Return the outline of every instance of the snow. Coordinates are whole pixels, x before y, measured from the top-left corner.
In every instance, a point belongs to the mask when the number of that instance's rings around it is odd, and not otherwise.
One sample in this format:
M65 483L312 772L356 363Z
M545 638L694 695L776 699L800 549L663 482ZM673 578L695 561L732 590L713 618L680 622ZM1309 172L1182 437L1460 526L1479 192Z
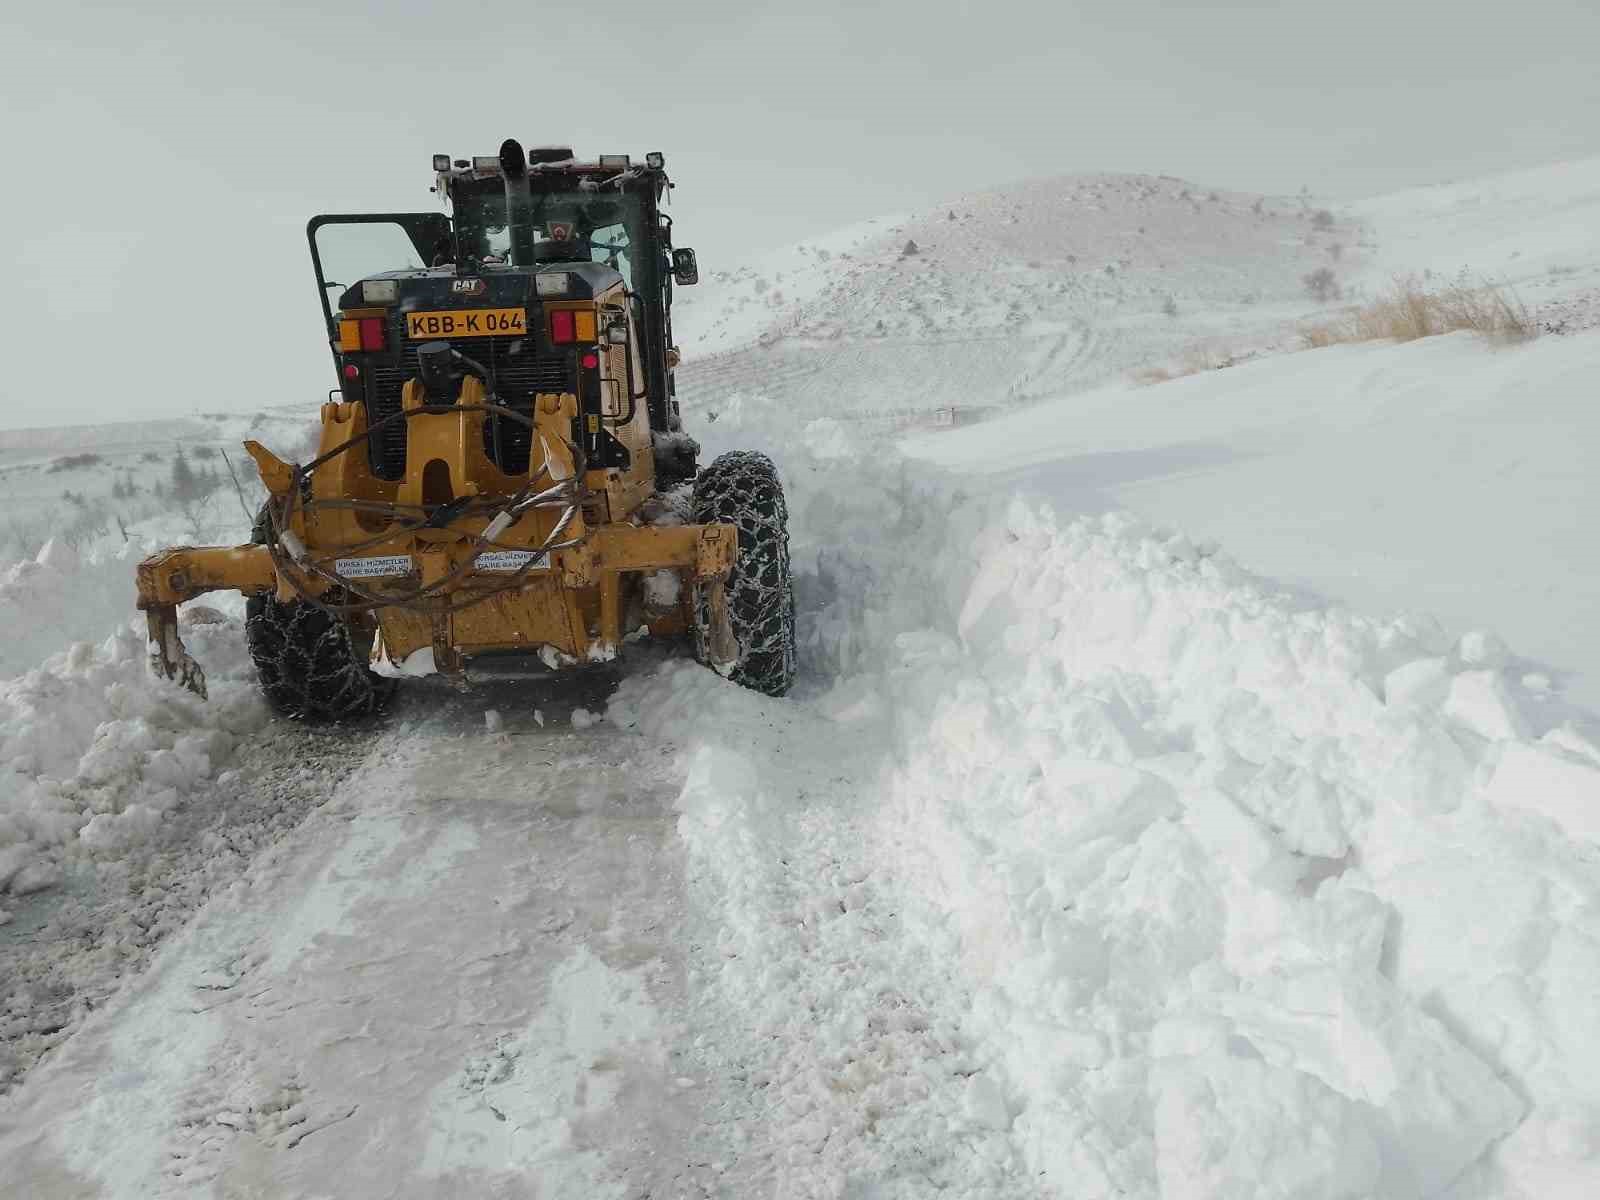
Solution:
M1382 249L1371 266L1385 277L1398 271L1452 277L1462 271L1511 284L1532 304L1546 291L1567 292L1600 287L1600 262L1596 261L1595 220L1600 211L1600 157L1403 191L1352 205L1353 213L1380 228Z
M1444 657L1431 625L1312 607L1174 533L1120 515L1067 519L1020 500L979 503L943 486L896 479L839 493L820 461L789 476L812 612L806 656L842 666L827 692L780 719L688 668L623 686L611 717L686 747L680 831L727 926L722 986L763 1016L751 1036L818 1010L872 1026L855 997L815 991L831 925L855 910L844 893L895 894L870 913L877 937L930 948L928 958L960 964L956 979L897 963L894 987L962 995L950 1038L985 1048L982 1090L951 1089L926 1101L984 1128L1011 1128L1026 1168L1009 1177L1078 1179L1090 1193L1291 1196L1433 1195L1472 1177L1600 1179L1600 1161L1570 1146L1523 1177L1525 1147L1497 1158L1502 1138L1592 1109L1600 1040L1566 1020L1599 965L1600 867L1558 829L1505 812L1497 777L1528 753L1550 758L1518 676L1482 667L1481 638ZM895 568L888 578L849 574L849 551L823 535L858 533L884 513L897 514ZM1600 761L1563 754L1564 788L1536 775L1529 789L1580 812L1600 802ZM789 874L826 876L831 886L801 898L759 865L781 857ZM1573 966L1547 961L1535 946L1577 918ZM860 1044L816 1035L809 1053L884 1066ZM1491 994L1517 981L1516 1037ZM1472 1180L1459 1195L1511 1195L1515 1185ZM1481 913L1493 934L1462 938L1461 914ZM875 750L889 745L877 769L856 767L850 748ZM775 932L798 920L792 959ZM952 1190L998 1186L996 1179L947 1181ZM834 1178L860 1166L841 1148ZM1506 913L1492 907L1513 894L1530 900ZM1551 870L1562 878L1562 898L1544 891ZM832 727L808 733L808 707ZM834 599L814 604L824 572ZM870 975L851 989L881 995Z
M100 641L108 630L131 616L133 570L144 555L144 546L106 547L82 556L58 540L50 540L35 556L0 567L0 619L20 634L0 641L0 678L9 678L39 664L46 656L80 641Z
M1317 311L1304 295L1303 275L1327 262L1334 243L1352 268L1362 262L1363 229L1349 222L1318 230L1306 201L1215 191L1176 178L1085 174L961 196L950 206L861 226L707 277L711 286L681 291L674 324L687 353L678 381L687 425L702 441L715 421L737 406L769 402L797 418L900 424L929 420L941 410L981 414L1107 380L1199 349L1242 356L1286 343L1285 321ZM901 254L909 235L920 249L914 257ZM1162 309L1171 298L1182 315L1171 319Z
M434 713L377 737L364 770L311 809L167 942L147 974L99 1008L9 1103L0 1157L40 1195L93 1193L148 1197L240 1188L275 1194L362 1194L399 1187L403 1195L516 1194L535 1176L559 1195L624 1196L612 1165L663 1187L684 1166L679 1135L698 1109L693 1078L665 1048L662 1010L682 989L670 826L652 818L654 782L606 736L563 733L549 791L526 789L526 763L512 750L461 734L481 725Z
M1579 756L1566 751L1548 735L1538 745L1519 743L1507 747L1496 765L1487 793L1489 801L1499 807L1535 813L1550 819L1570 838L1600 845L1600 804L1596 803L1600 758Z
M1502 350L1462 337L1291 354L1309 266L1336 258L1354 288L1393 270L1534 263L1540 299L1583 309L1590 171L1582 165L1357 205L1321 230L1310 204L1136 176L1073 177L984 193L793 249L708 287L683 309L685 422L710 458L735 447L774 450L789 497L803 679L782 701L743 691L681 656L629 644L620 685L591 674L462 695L409 678L387 726L318 736L264 720L230 602L186 615L186 634L213 681L208 703L147 676L142 636L108 607L98 645L49 626L53 598L120 569L99 543L31 551L16 579L46 583L16 610L40 651L0 687L0 855L9 1092L0 1098L0 1165L39 1195L363 1194L1049 1197L1525 1200L1600 1194L1600 742L1591 604L1599 559L1587 460L1598 335L1581 331ZM1200 345L1237 364L1138 389L1122 377Z
M1600 709L1600 644L1594 637L1593 595L1600 591L1600 511L1592 502L1592 448L1600 444L1600 415L1592 401L1592 382L1600 373L1600 334L1581 334L1500 350L1461 334L1404 345L1370 344L1284 355L1142 388L1122 385L1050 401L984 424L909 439L909 453L968 475L973 489L1024 489L1080 511L1125 507L1223 545L1249 565L1311 592L1368 611L1413 610L1465 632L1492 629L1517 654L1550 668L1573 699Z
M150 673L144 639L126 627L95 647L82 642L22 676L0 683L0 851L0 875L14 895L31 889L15 873L29 862L44 870L80 855L113 854L147 838L164 813L213 778L239 739L259 727L266 714L235 626L192 626L184 636L213 663L210 701L203 701Z

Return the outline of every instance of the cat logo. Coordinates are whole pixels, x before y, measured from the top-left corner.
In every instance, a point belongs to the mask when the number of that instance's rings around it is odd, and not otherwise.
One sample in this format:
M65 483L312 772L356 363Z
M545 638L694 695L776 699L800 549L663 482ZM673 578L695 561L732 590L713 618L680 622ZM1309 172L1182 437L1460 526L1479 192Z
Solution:
M569 222L552 221L547 224L551 240L561 242L571 241L575 232L575 223Z
M452 294L471 296L482 295L486 290L486 282L482 278L458 278L450 280L450 290Z

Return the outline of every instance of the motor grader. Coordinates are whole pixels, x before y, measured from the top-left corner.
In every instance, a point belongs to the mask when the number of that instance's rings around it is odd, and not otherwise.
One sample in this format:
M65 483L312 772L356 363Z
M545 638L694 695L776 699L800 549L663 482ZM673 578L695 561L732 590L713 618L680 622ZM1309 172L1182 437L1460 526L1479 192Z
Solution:
M682 431L674 383L673 288L698 282L694 251L672 246L672 221L660 208L671 186L660 153L579 161L568 147L524 148L508 139L494 157L434 157L435 190L450 212L321 215L308 222L307 238L338 383L321 410L320 444L310 461L291 464L253 440L245 443L267 493L249 545L170 548L138 566L138 604L147 616L154 669L204 695L204 673L179 639L178 605L210 591L229 588L246 594L246 637L266 697L284 715L321 722L360 717L378 708L388 683L372 666L435 671L462 683L511 659L542 671L608 660L641 635L687 640L699 659L746 686L776 695L795 678L794 613L784 495L770 459L736 451L700 468L697 444Z

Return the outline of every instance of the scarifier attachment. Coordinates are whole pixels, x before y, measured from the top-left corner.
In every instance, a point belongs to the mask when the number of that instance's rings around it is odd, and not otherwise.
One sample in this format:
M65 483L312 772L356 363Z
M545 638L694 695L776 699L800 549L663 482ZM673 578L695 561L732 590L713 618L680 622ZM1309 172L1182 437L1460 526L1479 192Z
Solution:
M202 698L207 696L204 672L197 661L192 658L178 635L175 605L162 605L147 611L151 668L165 678L173 679Z
M141 562L137 569L138 608L146 614L152 667L159 675L175 680L204 698L206 694L204 672L182 643L177 626L177 605L212 590L233 589L248 592L272 590L276 585L276 577L268 550L263 546L201 548L183 547L165 550Z

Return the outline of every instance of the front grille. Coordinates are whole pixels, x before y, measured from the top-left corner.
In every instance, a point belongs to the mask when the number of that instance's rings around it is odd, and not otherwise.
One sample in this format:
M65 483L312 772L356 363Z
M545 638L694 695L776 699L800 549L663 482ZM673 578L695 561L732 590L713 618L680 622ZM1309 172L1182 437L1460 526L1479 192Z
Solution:
M534 396L540 393L576 392L576 362L571 352L539 355L534 339L523 336L452 339L452 346L491 371L499 400L514 412L532 418ZM371 425L399 412L404 384L417 374L416 342L402 342L400 362L379 364L369 368ZM526 472L529 466L531 430L517 422L493 418L485 425L484 450L501 470L511 475ZM379 478L398 481L406 471L406 422L398 421L375 434L369 445L370 467ZM495 445L496 426L499 434L499 447Z

